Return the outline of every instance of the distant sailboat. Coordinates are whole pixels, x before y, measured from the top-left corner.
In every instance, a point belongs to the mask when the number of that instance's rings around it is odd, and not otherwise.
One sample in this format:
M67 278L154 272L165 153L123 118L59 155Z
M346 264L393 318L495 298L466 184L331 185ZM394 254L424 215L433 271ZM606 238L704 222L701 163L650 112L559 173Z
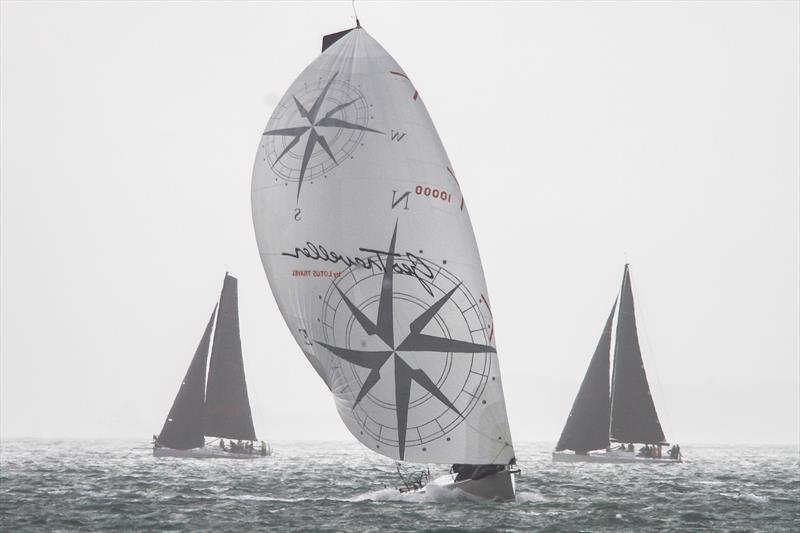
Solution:
M159 435L154 438L153 454L157 457L232 458L254 458L270 455L271 451L262 440L260 448L253 445L256 440L244 371L239 328L237 279L226 273L220 298L212 313L188 370ZM232 439L227 447L221 439L216 445L206 444L205 436ZM206 383L206 369L210 354L208 379ZM211 342L213 328L213 345Z
M280 311L302 351L331 392L344 424L365 447L399 461L446 464L452 472L433 480L421 475L406 477L401 491L425 490L426 481L482 499L514 499L514 454L496 351L494 325L481 263L467 210L450 161L419 94L402 68L361 26L324 37L322 53L301 73L277 106L262 135L255 162L252 184L252 213L262 262Z
M667 444L650 391L639 346L629 268L626 264L620 295L614 352L613 377L609 386L612 327L617 305L615 301L554 453L553 461L562 462L680 462L680 448L676 446L662 456L661 447ZM633 444L644 444L643 449L635 451ZM611 442L620 443L614 449L610 448ZM597 453L588 453L593 450L605 450ZM576 453L568 453L564 450L571 450Z

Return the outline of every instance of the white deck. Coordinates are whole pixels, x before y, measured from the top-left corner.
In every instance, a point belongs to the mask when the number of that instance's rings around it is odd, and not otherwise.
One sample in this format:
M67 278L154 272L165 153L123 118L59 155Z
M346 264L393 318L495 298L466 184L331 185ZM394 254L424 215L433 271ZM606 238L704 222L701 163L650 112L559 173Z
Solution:
M638 457L636 452L631 452L620 450L607 451L591 452L587 454L578 454L570 452L553 452L552 456L553 462L582 462L605 463L626 463L649 464L671 464L683 462L681 459L670 459L666 454L660 458Z
M262 455L260 448L254 448L252 453L231 452L223 450L217 446L206 446L199 448L195 448L187 450L181 450L164 447L153 447L153 457L170 457L185 458L208 459L258 459L268 457L272 454L272 450L268 446L266 455Z

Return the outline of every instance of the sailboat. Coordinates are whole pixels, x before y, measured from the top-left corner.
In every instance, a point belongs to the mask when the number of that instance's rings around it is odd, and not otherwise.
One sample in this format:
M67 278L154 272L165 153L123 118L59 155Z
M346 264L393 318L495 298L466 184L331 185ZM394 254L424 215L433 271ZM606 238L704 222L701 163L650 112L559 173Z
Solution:
M670 463L681 462L680 448L676 445L671 448L668 454L662 454L662 447L669 445L665 438L650 391L639 345L629 267L626 263L619 298L613 305L595 351L553 455L554 462L657 463ZM616 330L614 348L613 376L609 384L612 329L616 312ZM635 444L644 445L638 451ZM610 448L612 442L618 444Z
M323 37L322 52L291 85L269 119L258 146L252 181L252 214L261 259L276 302L300 349L332 393L339 415L350 432L367 448L397 461L449 465L449 473L433 478L426 474L406 477L400 491L427 491L432 483L479 499L514 499L515 455L507 416L496 347L494 322L474 233L453 167L418 92L407 73L357 21L357 27Z
M263 440L258 448L253 444L257 439L255 434L244 371L239 327L237 279L226 272L219 301L215 306L194 355L161 431L154 439L153 456L158 457L222 458L250 459L271 455L271 449ZM217 437L208 443L205 437ZM223 441L230 438L230 443L226 446Z

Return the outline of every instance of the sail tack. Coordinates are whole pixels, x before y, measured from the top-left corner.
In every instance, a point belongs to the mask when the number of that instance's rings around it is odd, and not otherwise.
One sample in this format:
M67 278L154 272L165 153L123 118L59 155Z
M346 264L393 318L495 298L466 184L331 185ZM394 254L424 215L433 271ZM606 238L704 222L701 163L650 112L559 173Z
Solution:
M619 317L617 322L612 387L610 436L612 440L619 442L632 442L658 444L666 441L657 415L644 368L638 337L629 269L626 264L621 291Z
M259 251L271 288L284 318L301 349L332 392L339 413L351 433L370 449L395 459L434 463L507 464L514 456L502 388L491 309L477 247L459 185L433 123L408 75L363 28L358 27L325 40L322 54L302 72L275 109L263 133L255 161L252 184L252 210Z
M609 422L610 416L609 383L611 336L613 319L617 304L615 302L610 313L593 356L555 450L560 451L568 449L581 452L605 448L609 445Z
M203 415L207 363L212 329L217 309L215 306L195 353L158 438L159 444L174 449L189 449L204 446Z
M239 324L237 278L226 274L220 299L209 367L205 404L203 414L204 435L209 436L247 440L256 440L248 395L243 363Z

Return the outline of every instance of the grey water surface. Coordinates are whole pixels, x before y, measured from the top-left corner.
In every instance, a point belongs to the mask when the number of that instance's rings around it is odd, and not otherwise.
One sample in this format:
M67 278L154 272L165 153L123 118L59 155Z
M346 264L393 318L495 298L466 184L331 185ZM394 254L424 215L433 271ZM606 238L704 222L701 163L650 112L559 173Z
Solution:
M276 442L274 456L253 461L154 459L146 441L80 441L8 440L0 442L0 531L188 530L201 531L537 531L653 531L657 530L800 531L800 454L797 447L722 447L681 445L687 461L680 465L552 464L549 444L535 443L516 445L520 468L517 502L467 502L448 493L401 495L393 488L399 483L393 462L373 454L354 442ZM432 465L432 474L445 473L445 467Z

